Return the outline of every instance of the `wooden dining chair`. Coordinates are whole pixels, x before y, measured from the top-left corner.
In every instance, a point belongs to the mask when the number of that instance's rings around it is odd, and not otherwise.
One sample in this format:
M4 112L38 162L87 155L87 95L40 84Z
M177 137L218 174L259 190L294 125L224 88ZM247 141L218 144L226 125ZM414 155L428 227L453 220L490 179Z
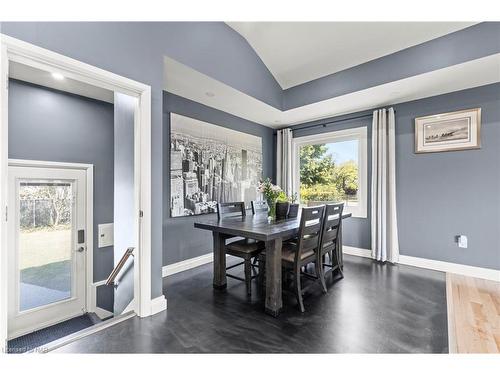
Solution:
M343 276L343 271L340 265L341 254L339 253L340 249L338 245L339 232L341 227L342 216L344 205L342 202L337 204L328 204L325 208L325 214L322 227L320 245L321 252L320 250L318 262L322 265L318 269L319 273L319 277L324 291L326 291L325 275L324 266L329 268L328 272L333 272L338 269L342 278ZM327 253L329 257L330 264L325 263Z
M245 282L247 295L251 295L251 281L258 276L256 275L252 276L252 270L256 266L252 264L252 259L256 258L265 247L265 243L263 242L252 239L244 238L245 239L236 240L231 242L225 243L225 252L230 255L243 259L244 261L228 267L226 267L226 271L241 265L244 265L244 279L234 275L226 273L226 276L235 279ZM230 217L246 217L246 210L244 202L229 202L225 203L217 203L217 212L219 220ZM236 237L232 237L228 239L231 240Z
M263 213L268 211L268 205L266 201L251 201L252 212L254 215L258 213Z
M318 263L320 251L320 244L324 215L324 206L302 208L302 210L298 235L296 241L283 243L282 252L282 265L286 273L293 274L293 290L298 302L301 312L305 311L303 300L303 294L309 289L317 283L315 282L304 288L302 286L301 275L316 279L319 278L319 267L322 266ZM316 270L316 276L305 274L301 272L302 267L314 262Z

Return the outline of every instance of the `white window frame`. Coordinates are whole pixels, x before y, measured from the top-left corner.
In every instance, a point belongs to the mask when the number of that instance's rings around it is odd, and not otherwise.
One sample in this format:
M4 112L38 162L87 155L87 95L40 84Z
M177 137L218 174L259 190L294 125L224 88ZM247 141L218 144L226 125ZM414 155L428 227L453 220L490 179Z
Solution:
M292 158L293 178L293 182L294 190L297 194L300 202L300 158L299 151L301 146L341 142L353 140L358 140L358 180L359 184L358 197L359 201L357 206L345 207L345 213L351 213L353 217L363 218L367 218L367 212L368 178L367 174L368 162L367 137L367 126L353 128L342 130L334 130L330 132L295 138L293 140L293 154Z

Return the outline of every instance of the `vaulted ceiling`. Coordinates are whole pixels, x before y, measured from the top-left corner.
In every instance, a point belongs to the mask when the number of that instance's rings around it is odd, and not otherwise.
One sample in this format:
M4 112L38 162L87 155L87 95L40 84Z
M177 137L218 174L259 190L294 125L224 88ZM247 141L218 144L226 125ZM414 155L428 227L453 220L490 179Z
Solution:
M246 90L237 87L226 81L216 79L208 72L202 72L172 57L164 56L164 90L257 123L276 128L375 108L485 85L500 81L500 23L488 22L477 24L460 22L456 23L293 23L282 23L228 23L227 30L240 38L251 52L244 55L267 73L267 82L274 96L271 102L261 91L248 90L262 82L253 70L238 62L236 54L228 53L239 77L247 84Z
M286 89L375 59L465 28L474 24L470 22L228 22L228 25L244 37L263 61L282 88Z

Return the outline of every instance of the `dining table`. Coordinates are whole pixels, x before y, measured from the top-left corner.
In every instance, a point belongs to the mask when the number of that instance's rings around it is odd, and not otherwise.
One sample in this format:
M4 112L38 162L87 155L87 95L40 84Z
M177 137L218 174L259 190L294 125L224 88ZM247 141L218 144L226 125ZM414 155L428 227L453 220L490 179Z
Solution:
M233 217L199 219L194 224L195 228L211 231L213 236L213 287L218 290L227 288L226 267L226 257L225 248L226 240L233 237L241 237L263 241L265 245L266 257L265 268L265 312L275 317L279 315L283 306L282 297L282 245L284 241L295 238L298 234L300 223L300 214L295 218L291 218L280 220L268 220L267 213L256 213L258 214ZM341 223L337 243L339 250L339 258L340 267L343 268L342 244L342 225ZM350 213L342 214L342 220L351 217Z

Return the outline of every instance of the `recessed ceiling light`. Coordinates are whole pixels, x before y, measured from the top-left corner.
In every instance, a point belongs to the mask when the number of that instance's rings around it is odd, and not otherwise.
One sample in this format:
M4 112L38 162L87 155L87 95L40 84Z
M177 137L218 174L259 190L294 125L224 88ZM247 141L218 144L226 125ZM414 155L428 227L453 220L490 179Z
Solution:
M215 93L209 91L204 94L209 97L214 97L215 95Z
M273 121L276 123L280 123L282 121L276 120Z
M53 78L57 80L63 80L65 78L62 74L57 72L53 72L52 75Z

